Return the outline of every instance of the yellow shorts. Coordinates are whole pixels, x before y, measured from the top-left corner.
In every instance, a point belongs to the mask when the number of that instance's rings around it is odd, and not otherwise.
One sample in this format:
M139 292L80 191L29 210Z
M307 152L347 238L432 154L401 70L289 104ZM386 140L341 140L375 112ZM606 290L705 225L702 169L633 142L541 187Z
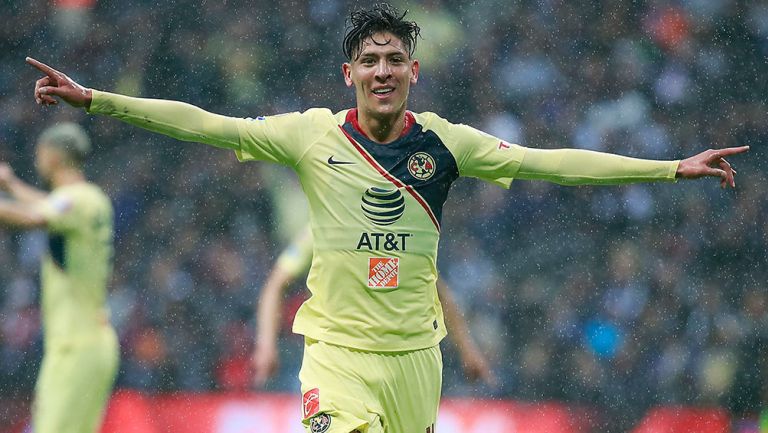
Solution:
M439 346L407 352L367 352L334 345L306 338L302 367L299 375L302 386L302 413L305 430L310 433L349 433L357 430L363 433L421 433L434 431L440 397L442 381L442 359Z
M36 387L33 415L33 428L35 433L94 433L99 430L104 410L113 386L119 361L119 350L117 338L112 328L103 328L98 334L86 339L79 339L52 345L45 351Z

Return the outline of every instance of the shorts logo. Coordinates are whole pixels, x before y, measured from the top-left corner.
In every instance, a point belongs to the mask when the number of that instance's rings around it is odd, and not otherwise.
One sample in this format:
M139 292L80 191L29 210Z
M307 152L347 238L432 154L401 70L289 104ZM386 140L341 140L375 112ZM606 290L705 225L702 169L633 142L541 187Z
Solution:
M368 259L369 266L368 275L368 288L397 288L399 284L399 258L389 257L380 258L378 257Z
M410 157L408 161L408 169L411 175L416 179L424 181L432 177L435 172L435 160L430 154L423 152L417 152Z
M302 407L302 411L303 419L306 419L318 413L320 405L319 400L319 391L318 387L308 391L303 395Z
M327 414L323 413L313 417L310 421L310 429L312 433L323 433L327 431L330 426L331 422L331 417Z
M399 189L384 189L375 187L371 187L363 193L361 207L364 214L369 220L377 225L383 226L390 225L397 221L403 215L405 208L405 201L403 196Z

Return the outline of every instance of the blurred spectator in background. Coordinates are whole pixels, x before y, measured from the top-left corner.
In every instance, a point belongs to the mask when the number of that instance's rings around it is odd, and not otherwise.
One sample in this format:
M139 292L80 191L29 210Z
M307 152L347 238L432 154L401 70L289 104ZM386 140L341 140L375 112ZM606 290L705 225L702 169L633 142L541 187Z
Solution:
M119 360L118 338L109 320L109 311L107 307L108 287L113 265L113 210L109 199L98 186L87 181L82 168L91 147L89 137L79 124L65 122L46 128L35 143L35 167L40 178L50 187L50 191L40 190L18 179L6 162L0 163L0 189L11 199L0 199L0 225L20 230L46 230L48 241L40 268L40 309L43 334L44 354L36 384L32 420L34 431L44 433L67 431L96 432L99 428L116 377ZM31 287L23 287L31 292Z

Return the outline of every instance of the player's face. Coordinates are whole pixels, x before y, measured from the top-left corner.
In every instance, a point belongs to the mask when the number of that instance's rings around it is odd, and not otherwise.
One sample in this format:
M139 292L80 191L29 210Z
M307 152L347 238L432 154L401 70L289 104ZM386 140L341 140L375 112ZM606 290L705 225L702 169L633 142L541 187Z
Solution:
M405 111L410 85L416 83L418 78L419 64L417 60L412 60L403 42L398 38L390 33L377 33L364 41L359 55L350 63L345 63L342 68L347 86L355 88L358 109L363 110L367 114L377 116L399 115Z
M55 169L55 167L60 159L61 155L53 148L44 144L40 144L36 147L35 162L35 166L38 173L43 180L49 181L52 173Z
M36 149L35 158L35 167L38 173L41 177L46 178L46 174L48 173L50 165L51 157L50 149L43 145L38 145Z

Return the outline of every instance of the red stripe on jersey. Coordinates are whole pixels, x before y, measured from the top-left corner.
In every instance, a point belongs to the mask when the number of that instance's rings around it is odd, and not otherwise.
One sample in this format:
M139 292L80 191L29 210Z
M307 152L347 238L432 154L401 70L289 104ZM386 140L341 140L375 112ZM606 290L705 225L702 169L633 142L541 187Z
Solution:
M362 129L359 124L357 114L358 110L355 108L348 110L345 118L345 122L351 123L354 129L356 130L365 137L371 139ZM409 111L405 112L404 126L402 131L399 137L402 137L407 134L415 123L415 116Z
M411 186L404 183L392 175L377 162L360 144L355 141L341 125L338 125L343 133L352 144L353 146L364 158L370 164L383 176L397 187L406 189L406 191L410 193L425 210L439 232L440 230L440 225L430 207L419 193Z

